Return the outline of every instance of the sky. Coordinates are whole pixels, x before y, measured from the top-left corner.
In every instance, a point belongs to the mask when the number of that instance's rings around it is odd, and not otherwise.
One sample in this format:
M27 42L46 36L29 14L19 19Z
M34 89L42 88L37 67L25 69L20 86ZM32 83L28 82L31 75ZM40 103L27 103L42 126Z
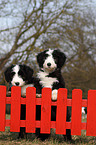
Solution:
M10 27L14 25L15 27L17 25L17 21L19 24L21 22L23 17L22 18L22 14L21 16L19 12L18 17L6 16L8 17L1 17L0 20L0 28L1 30L8 27L9 26ZM96 10L96 0L89 0L85 1L87 0L82 0L82 2L79 2L79 9L85 11L83 10L87 10L86 9L85 5L86 7L87 5L88 9L92 9L95 14ZM7 9L8 13L12 12L10 11L12 10L15 16L15 12L17 14L19 9L19 11L24 11L25 11L25 10L27 7L27 2L26 4L22 3L22 0L20 4L19 2L17 6L15 6L15 10L13 10L11 9L13 5L12 4L8 4L7 7L4 8ZM61 2L58 4L62 5L62 0L58 0ZM52 7L52 2L51 5L50 7ZM22 8L21 10L21 6L22 4Z
M27 9L27 2L25 2L25 3L21 0L21 4L19 1L18 5L15 5L15 9L16 10L12 9L13 5L14 4L8 4L6 8L5 6L5 11L6 9L8 13L12 13L10 12L12 11L13 15L4 17L5 16L1 17L0 18L0 30L2 30L8 28L14 27L18 25L22 22L23 17L20 12L22 11L26 11L24 10ZM79 2L78 6L81 12L82 11L87 11L89 8L91 12L92 11L94 14L95 16L96 10L96 0L89 0L85 1L87 0L82 0L82 2ZM2 51L3 49L2 53L5 49L6 52L6 50L8 51L12 48L9 46L13 44L13 39L11 42L10 38L11 39L10 37L7 41L6 36L4 38L4 44L3 42L3 38L2 40L3 36L1 32L0 37L1 41L0 42L0 46L3 46L2 49L3 47ZM61 5L58 6L62 5L62 2L63 4L64 0L59 0L59 4ZM16 31L15 33L14 31L13 37L14 39L15 35ZM50 5L49 4L50 9L52 6L52 2L50 7ZM87 7L87 8L85 7L86 5ZM30 6L29 9L31 9ZM21 7L22 4L22 9ZM14 15L16 14L17 16ZM18 12L19 10L19 14ZM38 8L38 5L37 6Z

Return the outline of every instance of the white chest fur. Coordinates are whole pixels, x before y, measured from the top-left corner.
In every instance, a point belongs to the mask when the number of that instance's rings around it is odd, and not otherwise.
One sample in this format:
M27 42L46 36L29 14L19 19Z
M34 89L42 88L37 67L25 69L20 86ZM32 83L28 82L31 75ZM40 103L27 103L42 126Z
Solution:
M47 77L48 75L48 73L40 71L38 74L37 74L40 80L40 84L44 87L52 88L53 83L58 82L57 78Z

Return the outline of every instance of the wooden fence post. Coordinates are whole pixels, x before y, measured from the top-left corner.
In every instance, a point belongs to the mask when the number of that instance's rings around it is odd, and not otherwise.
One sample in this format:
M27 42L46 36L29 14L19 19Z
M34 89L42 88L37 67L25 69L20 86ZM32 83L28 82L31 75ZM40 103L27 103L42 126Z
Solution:
M43 88L42 91L42 96L41 111L41 128L40 132L43 133L50 134L51 120L51 92L52 92L50 88Z
M71 130L71 134L74 135L81 135L81 114L82 112L81 111L82 107L81 109L82 105L82 90L78 89L74 89L72 92L72 110L71 123L72 121Z
M31 133L35 133L36 123L35 118L36 120L36 88L34 88L28 87L26 90L26 132Z
M57 106L56 123L56 134L64 134L65 136L66 132L66 118L67 112L66 114L67 110L67 89L61 88L58 90Z
M6 86L0 86L0 131L5 131L5 120L6 106Z
M20 132L20 111L21 107L20 109L21 105L20 101L21 93L21 88L16 86L13 86L11 89L11 118L10 131L13 132Z
M88 100L87 115L87 130L86 135L89 136L96 136L96 90L89 90L88 93Z

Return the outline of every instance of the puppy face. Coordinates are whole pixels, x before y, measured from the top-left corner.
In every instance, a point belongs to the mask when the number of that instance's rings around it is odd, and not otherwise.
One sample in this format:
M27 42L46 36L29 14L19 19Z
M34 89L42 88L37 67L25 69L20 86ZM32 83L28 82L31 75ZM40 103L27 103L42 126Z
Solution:
M15 86L23 86L25 84L25 80L22 79L25 79L21 76L20 75L20 66L18 65L14 66L12 69L12 73L14 74L12 80L11 79L11 84Z
M46 57L47 56L43 64L43 68L49 72L51 72L55 70L57 66L57 65L52 54L53 54L53 50L49 49L46 53Z
M37 55L37 61L39 65L40 69L41 68L45 70L43 71L52 72L57 68L62 69L60 68L64 65L66 58L65 54L60 51L61 50L56 49L52 50L54 49L50 49L46 50L42 52Z
M29 83L29 81L33 74L33 70L29 67L25 65L12 65L11 67L7 68L7 69L4 74L5 76L6 81L9 82L14 86L24 86L28 81Z

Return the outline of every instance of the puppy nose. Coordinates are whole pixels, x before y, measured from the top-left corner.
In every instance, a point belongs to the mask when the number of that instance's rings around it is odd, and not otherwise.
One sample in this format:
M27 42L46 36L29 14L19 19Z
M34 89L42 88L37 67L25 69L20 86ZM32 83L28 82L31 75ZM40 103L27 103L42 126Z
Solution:
M19 82L15 82L15 85L18 86L19 86Z
M47 63L47 66L51 66L51 63Z

